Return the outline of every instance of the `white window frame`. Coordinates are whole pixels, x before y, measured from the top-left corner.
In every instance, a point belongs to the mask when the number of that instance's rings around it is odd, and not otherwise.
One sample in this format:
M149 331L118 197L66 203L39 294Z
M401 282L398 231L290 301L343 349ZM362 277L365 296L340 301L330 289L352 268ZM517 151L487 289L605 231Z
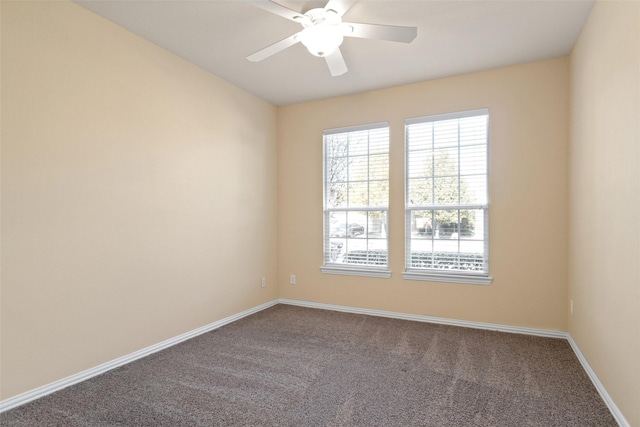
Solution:
M493 281L489 274L489 138L489 112L487 108L474 110L420 117L405 120L405 270L402 275L404 279L413 280L455 283L488 285ZM408 126L416 124L478 116L487 115L486 160L486 190L487 198L486 203L480 204L439 205L435 204L423 206L414 206L410 204L409 191L409 181L410 177L409 164L410 159ZM412 227L411 220L413 211L424 210L441 210L475 209L484 211L483 241L484 245L483 254L484 260L483 271L479 272L459 270L432 269L412 267L411 239ZM458 150L461 144L458 139Z
M385 240L386 248L386 265L377 265L357 264L333 262L331 258L331 213L363 212L384 212L386 218L385 227L388 232L389 216L389 204L388 199L386 206L332 207L328 206L329 189L327 171L327 147L326 136L386 128L389 133L389 122L379 122L370 124L333 129L323 131L323 246L323 265L320 270L324 273L332 274L387 278L392 277L388 266L389 260L389 237L387 233ZM388 138L387 153L389 155L390 142ZM369 235L365 238L369 248ZM386 181L389 182L389 176ZM383 240L379 238L375 240Z

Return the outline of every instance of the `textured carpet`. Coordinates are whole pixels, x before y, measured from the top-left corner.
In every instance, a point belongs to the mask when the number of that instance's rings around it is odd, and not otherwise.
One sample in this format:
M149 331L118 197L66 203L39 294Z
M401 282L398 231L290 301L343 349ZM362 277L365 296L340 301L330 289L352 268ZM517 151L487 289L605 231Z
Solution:
M278 305L150 356L12 410L0 415L1 426L450 426L616 426L615 421L565 340L471 329L288 306Z

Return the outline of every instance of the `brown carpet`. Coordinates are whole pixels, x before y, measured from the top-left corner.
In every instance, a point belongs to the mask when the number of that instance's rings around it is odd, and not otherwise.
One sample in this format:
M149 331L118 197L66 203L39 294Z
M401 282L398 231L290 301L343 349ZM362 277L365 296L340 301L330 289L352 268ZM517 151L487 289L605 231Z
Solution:
M454 426L616 426L615 421L565 340L455 327L282 305L278 305L246 318L0 415L1 426L433 426L437 427Z

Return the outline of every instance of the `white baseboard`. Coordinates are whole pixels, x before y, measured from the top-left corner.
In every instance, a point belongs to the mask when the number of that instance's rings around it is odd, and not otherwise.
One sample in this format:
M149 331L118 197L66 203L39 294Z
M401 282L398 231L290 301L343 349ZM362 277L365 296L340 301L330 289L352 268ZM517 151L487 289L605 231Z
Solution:
M568 332L538 329L503 325L497 324L467 321L436 317L368 309L311 302L298 300L284 299L281 298L277 301L282 304L292 305L358 314L361 314L422 322L481 329L546 337L557 338L568 338Z
M607 406L618 423L620 427L631 427L629 423L619 409L601 382L574 340L572 336L568 335L568 341L581 364Z
M519 327L488 323L466 321L437 317L367 309L280 298L244 311L140 350L73 375L0 402L0 413L27 403L72 385L96 376L182 342L278 304L290 305L358 314L455 326L547 337L567 339L577 357L602 398L616 420L621 427L631 427L602 384L575 342L568 332Z
M566 339L597 390L620 427L631 427L602 384L575 342L568 332L519 327L488 323L466 321L428 316L401 313L319 303L313 302L280 298L278 302L282 304L344 312L358 314L362 314L406 320L473 328L546 337Z
M0 401L0 413L6 411L83 381L91 378L149 355L228 324L255 313L271 307L277 304L279 300L274 300L263 304L217 321L137 351L81 372L5 400Z

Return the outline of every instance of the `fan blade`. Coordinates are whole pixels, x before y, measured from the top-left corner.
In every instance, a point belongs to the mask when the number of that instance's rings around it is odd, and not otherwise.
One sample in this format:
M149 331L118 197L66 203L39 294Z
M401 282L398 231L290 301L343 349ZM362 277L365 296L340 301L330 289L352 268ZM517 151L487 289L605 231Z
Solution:
M361 38L365 38L409 43L415 39L417 35L417 28L415 27L394 26L345 22L342 24L345 29L344 36Z
M294 45L300 41L298 36L301 32L295 34L271 45L247 57L248 61L257 62L267 58L289 47Z
M301 22L307 19L304 15L300 13L283 6L279 4L269 0L246 0L247 2L257 7L285 18L291 20L295 22Z
M329 0L329 1L324 8L326 10L334 10L341 17L347 12L356 0Z
M332 76L339 76L349 71L339 48L337 48L333 53L329 55L324 57L329 68L330 72Z

